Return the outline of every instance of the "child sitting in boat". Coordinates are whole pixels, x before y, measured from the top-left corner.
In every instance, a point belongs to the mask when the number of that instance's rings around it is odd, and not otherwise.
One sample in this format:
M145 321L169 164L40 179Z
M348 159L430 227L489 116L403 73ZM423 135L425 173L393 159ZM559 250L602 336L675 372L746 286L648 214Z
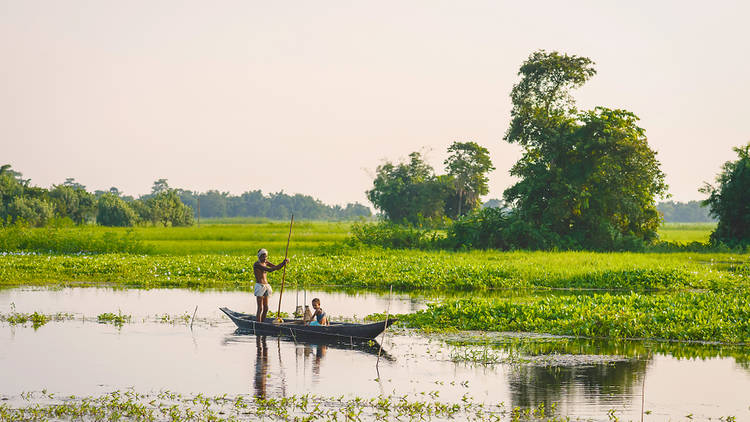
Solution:
M313 314L313 318L309 325L314 326L318 326L329 325L329 321L325 312L320 305L320 301L317 297L312 300L312 305L316 312Z

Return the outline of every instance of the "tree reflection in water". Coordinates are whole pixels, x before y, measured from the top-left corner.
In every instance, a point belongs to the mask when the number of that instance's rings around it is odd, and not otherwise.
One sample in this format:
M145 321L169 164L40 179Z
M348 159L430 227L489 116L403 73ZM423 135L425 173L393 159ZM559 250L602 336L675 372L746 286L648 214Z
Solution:
M509 372L508 382L511 390L511 400L514 406L529 407L544 401L548 406L554 403L575 401L575 397L583 395L583 400L589 402L606 401L608 397L616 397L640 395L641 382L648 366L654 357L650 348L630 343L616 343L593 340L587 340L558 338L534 341L522 341L506 346L513 353L527 356L536 361L530 364L521 364Z
M524 408L535 406L542 402L549 406L555 403L580 401L591 402L606 401L608 397L618 399L624 396L633 396L640 395L641 380L649 363L649 360L626 360L609 363L601 363L576 366L555 366L521 365L509 372L508 381L510 388L512 405Z
M541 402L548 404L581 400L589 402L605 402L611 398L640 395L644 376L656 355L669 356L678 359L704 359L732 357L740 367L748 368L749 348L735 345L703 344L680 342L650 341L610 341L598 339L543 338L517 338L494 345L512 356L520 356L531 359L531 363L520 363L507 373L513 405L523 407L534 406Z

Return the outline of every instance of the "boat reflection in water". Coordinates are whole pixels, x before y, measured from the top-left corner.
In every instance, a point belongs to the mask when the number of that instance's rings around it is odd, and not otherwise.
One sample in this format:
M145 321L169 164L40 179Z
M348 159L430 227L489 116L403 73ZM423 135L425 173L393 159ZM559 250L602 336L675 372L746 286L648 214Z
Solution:
M344 353L366 354L373 356L377 356L380 349L379 343L375 341L346 343L322 340L303 341L277 336L249 335L245 332L238 330L224 339L223 344L247 344L254 340L255 346L253 363L251 367L254 396L261 398L287 396L287 385L291 385L293 392L301 387L305 390L310 390L320 383L322 379L336 379L342 376L340 371L324 374L323 365L324 360L331 349L339 353L338 358ZM394 358L384 349L380 352L382 360L394 362Z

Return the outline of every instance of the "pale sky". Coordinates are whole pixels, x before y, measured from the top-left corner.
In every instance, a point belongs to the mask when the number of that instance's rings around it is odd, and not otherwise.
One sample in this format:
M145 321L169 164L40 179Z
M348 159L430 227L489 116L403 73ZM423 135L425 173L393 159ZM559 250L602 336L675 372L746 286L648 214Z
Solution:
M520 64L537 48L593 58L599 73L577 94L579 108L603 106L628 109L636 114L661 162L674 200L702 199L698 189L704 181L713 181L723 162L736 158L731 148L750 141L750 2L606 1L318 1L76 1L0 0L0 164L10 163L35 185L49 187L71 176L91 190L116 186L132 196L149 192L153 180L167 178L171 186L201 191L214 188L236 194L253 189L309 194L333 205L357 201L370 205L363 192L371 187L375 168L385 160L397 160L416 150L427 150L429 161L442 173L446 148L454 141L472 140L488 148L497 170L490 175L490 198L498 197L514 181L507 173L521 151L502 140L509 123L510 95Z

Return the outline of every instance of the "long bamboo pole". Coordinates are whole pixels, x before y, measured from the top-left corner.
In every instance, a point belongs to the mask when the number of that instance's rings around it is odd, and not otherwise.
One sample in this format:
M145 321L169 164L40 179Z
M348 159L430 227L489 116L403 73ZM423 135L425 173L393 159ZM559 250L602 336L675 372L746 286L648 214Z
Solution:
M381 354L382 348L382 344L384 343L385 339L386 332L388 327L388 323L389 311L391 302L392 290L392 284L390 287L389 296L389 300L386 312L386 316L384 326L385 326L379 347L378 355L376 364L376 368L377 369L379 374L379 362Z
M277 323L283 322L283 317L282 319L280 315L281 303L282 299L285 280L286 264L283 268L282 279L282 283L279 298L279 303L277 313L277 317L275 321ZM288 256L288 252L294 218L292 213L289 232L285 253L284 259L286 260Z

